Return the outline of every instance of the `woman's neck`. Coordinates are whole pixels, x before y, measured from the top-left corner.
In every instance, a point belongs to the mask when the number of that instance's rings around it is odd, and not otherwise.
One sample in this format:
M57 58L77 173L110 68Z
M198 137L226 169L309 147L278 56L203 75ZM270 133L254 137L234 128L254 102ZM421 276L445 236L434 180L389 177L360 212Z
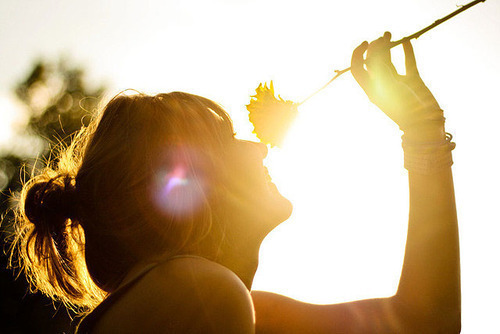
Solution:
M227 233L216 242L207 239L205 243L198 245L197 249L190 253L198 255L206 258L222 265L234 272L242 281L250 291L255 274L258 267L259 259L259 250L263 237L252 236L247 233L243 237L242 233L236 233L233 229L232 233Z
M259 247L245 247L245 245L241 245L238 249L232 249L231 252L226 253L215 259L215 261L226 267L232 271L240 278L247 288L250 291L256 271L258 267L259 259Z

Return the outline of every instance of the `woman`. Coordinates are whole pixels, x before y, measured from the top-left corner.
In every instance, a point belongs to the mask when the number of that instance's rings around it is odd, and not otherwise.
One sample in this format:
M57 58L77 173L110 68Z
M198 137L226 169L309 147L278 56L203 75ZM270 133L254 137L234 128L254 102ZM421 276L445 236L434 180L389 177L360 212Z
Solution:
M254 328L253 309L249 291L256 268L259 244L267 233L291 214L291 205L270 183L262 161L268 152L265 145L235 139L230 119L220 106L202 97L178 92L169 94L117 96L105 107L101 117L79 135L68 150L63 152L55 168L48 168L25 185L20 205L18 250L28 277L39 290L70 305L83 306L93 310L80 327L80 332L127 333L153 333L161 329L169 333L252 333Z
M78 135L68 149L62 151L57 161L25 185L21 198L17 223L18 228L15 252L34 287L58 300L90 311L79 327L78 333L253 333L255 329L254 307L249 292L257 265L259 246L266 234L291 215L291 205L275 188L262 164L268 150L264 145L235 139L229 117L216 103L198 96L177 92L168 94L119 96L110 101L98 118ZM369 47L368 73L364 70L362 57L366 44L356 50L353 59L353 73L371 98L402 127L412 152L411 165L423 170L422 175L409 173L412 201L408 246L400 291L391 301L370 301L354 307L364 322L373 320L373 326L358 327L350 314L351 305L311 306L272 294L255 293L258 331L287 333L332 332L335 328L342 332L357 332L408 329L421 320L447 319L438 325L459 318L458 287L458 256L456 246L456 224L450 171L451 155L444 133L442 113L419 79L411 82L411 87L397 88L399 78L384 82L394 73L387 55L390 36L386 35ZM374 92L370 86L374 83L402 98L390 106L380 91ZM436 159L426 163L420 161L419 148L429 149ZM410 47L406 44L408 66L418 78ZM423 310L428 307L448 312L441 317L433 317ZM433 240L421 240L421 225L426 225ZM431 256L436 249L443 253ZM391 317L378 316L391 312Z

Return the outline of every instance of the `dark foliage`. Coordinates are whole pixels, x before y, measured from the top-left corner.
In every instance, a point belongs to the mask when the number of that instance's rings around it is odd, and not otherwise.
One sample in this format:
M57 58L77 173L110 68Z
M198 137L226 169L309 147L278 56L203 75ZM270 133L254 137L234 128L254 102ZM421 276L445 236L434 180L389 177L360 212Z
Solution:
M0 243L3 250L0 259L0 333L71 333L71 314L61 305L56 304L40 294L29 294L27 283L22 275L16 280L14 271L7 268L7 258L5 252L7 245L4 240L12 228L12 198L21 188L23 178L28 177L35 163L40 164L49 156L51 147L61 142L68 144L71 139L71 135L89 122L91 114L96 108L104 89L101 87L93 89L84 81L84 72L81 68L70 66L64 61L53 63L38 60L25 79L15 87L15 94L28 111L28 122L19 133L19 138L12 142L12 148L0 153L0 213L2 217L1 229L3 234Z

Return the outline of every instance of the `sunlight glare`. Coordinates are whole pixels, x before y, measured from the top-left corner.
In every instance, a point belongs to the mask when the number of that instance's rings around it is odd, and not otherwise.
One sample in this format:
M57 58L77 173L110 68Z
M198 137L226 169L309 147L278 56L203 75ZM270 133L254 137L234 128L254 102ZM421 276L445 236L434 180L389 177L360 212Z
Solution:
M363 298L389 296L396 292L403 256L406 227L407 203L404 174L400 169L401 165L398 139L394 140L397 127L390 123L380 111L370 105L360 89L354 83L350 75L346 75L343 82L338 82L335 91L325 91L299 108L299 115L289 132L282 149L272 149L266 162L274 181L282 193L294 203L294 215L265 240L261 253L261 264L253 288L274 291L305 301L320 303L335 303ZM387 197L387 207L377 207L372 198ZM380 152L370 152L375 146Z

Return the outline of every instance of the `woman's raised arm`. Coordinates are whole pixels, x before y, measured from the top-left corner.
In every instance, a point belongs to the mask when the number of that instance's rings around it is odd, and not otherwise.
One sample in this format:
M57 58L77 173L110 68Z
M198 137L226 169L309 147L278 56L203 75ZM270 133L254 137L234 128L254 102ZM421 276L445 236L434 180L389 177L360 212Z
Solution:
M406 60L406 76L399 75L392 64L390 57L390 34L386 33L383 37L369 44L364 42L352 54L352 74L367 94L371 101L400 126L404 133L403 144L405 155L405 166L409 172L410 207L408 232L403 267L397 294L388 298L372 299L332 305L316 305L304 303L279 295L263 292L252 292L256 311L257 333L460 333L460 272L458 231L451 165L451 151L454 147L450 136L445 133L443 113L433 96L421 80L417 70L412 47L409 42L404 44ZM363 58L367 51L367 59Z

